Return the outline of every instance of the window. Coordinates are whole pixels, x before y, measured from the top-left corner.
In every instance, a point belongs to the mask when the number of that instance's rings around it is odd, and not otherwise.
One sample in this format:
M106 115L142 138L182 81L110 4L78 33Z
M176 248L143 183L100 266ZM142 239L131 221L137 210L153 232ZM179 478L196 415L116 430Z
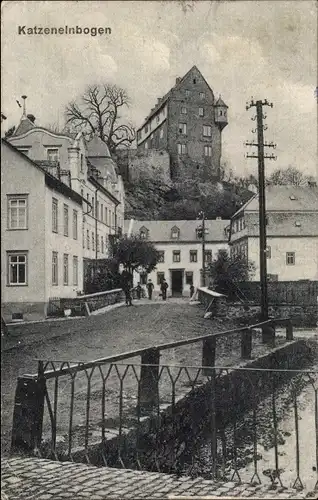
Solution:
M287 252L286 255L286 265L295 265L295 252Z
M171 230L171 239L179 239L180 233L180 231L178 227L173 227Z
M186 146L187 145L178 143L177 146L178 150L178 154L180 155L182 154L186 154Z
M99 236L98 234L96 237L96 247L98 253L100 248Z
M105 207L105 223L108 224L108 220L107 219L108 215L107 211L107 207Z
M186 280L186 284L189 285L193 285L193 272L191 271L186 271L185 276Z
M199 97L200 95L200 99L205 99L205 93L204 92L200 92Z
M58 162L59 160L59 149L57 148L48 148L47 151L47 160L49 161L53 161Z
M92 195L92 216L95 217L95 199Z
M147 151L148 147L148 143L146 140L145 144L145 148Z
M104 239L102 235L101 238L101 253L104 253Z
M183 114L187 114L187 109L184 105L182 108L181 106L181 113Z
M139 233L141 239L147 239L148 237L148 229L144 226L140 228Z
M203 136L207 137L211 137L212 135L212 130L211 126L207 125L204 125L203 128Z
M193 84L196 84L196 78L193 78Z
M158 263L164 263L165 253L164 251L158 251Z
M267 259L271 259L271 247L269 246L267 246L266 251L266 255Z
M58 200L54 198L52 200L52 232L58 233Z
M187 124L185 123L179 123L179 132L184 135L188 134L187 133Z
M100 216L99 201L96 201L96 217L98 220Z
M112 213L110 209L109 211L109 226L111 226L112 220Z
M103 223L104 215L104 208L103 204L101 204L100 213L100 219Z
M212 251L210 250L206 250L205 253L205 263L209 264L210 263L212 262Z
M146 125L144 129L144 133L147 134L148 132L148 125Z
M55 251L53 251L52 254L52 285L58 285L58 253Z
M204 148L204 156L207 157L211 157L212 155L212 147L209 145L205 145Z
M78 285L78 258L77 256L73 256L73 285L76 286Z
M139 274L140 278L140 284L142 285L146 285L147 283L147 273L143 272Z
M95 248L95 236L93 232L92 233L92 249L94 252Z
M197 262L197 250L190 250L190 262Z
M203 116L202 117L204 116L204 108L203 107L199 107L199 116Z
M29 149L18 148L18 151L26 155L27 157L29 154Z
M165 278L165 273L163 272L157 272L157 285L160 285Z
M8 196L8 229L27 229L27 196Z
M90 237L89 230L87 230L86 235L87 249L90 249Z
M178 250L174 250L173 253L173 262L180 262L181 258L181 252Z
M69 260L69 256L68 254L64 254L63 257L63 283L65 286L68 285L69 281L69 263L68 258Z
M84 169L83 167L84 163L83 158L83 154L81 154L80 157L80 172L83 173Z
M77 240L78 236L78 214L76 210L73 210L73 239Z
M27 253L13 252L8 254L8 285L13 286L27 285Z
M161 140L164 136L164 130L162 127L160 130L160 138Z
M189 98L190 92L189 90L185 90L185 94L187 98L188 96Z
M85 248L85 230L84 225L83 223L82 230L82 247Z
M160 120L160 116L159 113L156 117L157 124Z
M65 203L64 206L64 236L68 236L69 234L69 216L68 207Z
M141 132L139 129L137 132L137 140L140 140L141 138Z

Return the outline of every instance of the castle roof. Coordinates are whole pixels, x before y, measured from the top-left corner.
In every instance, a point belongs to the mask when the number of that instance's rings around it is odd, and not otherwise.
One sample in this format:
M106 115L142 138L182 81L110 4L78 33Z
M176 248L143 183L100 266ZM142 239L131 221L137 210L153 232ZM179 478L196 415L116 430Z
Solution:
M103 142L99 136L96 135L88 142L87 147L88 157L111 158L110 152L108 147L105 142Z
M20 135L22 135L35 127L34 123L30 120L27 116L23 115L18 126L13 135L15 136Z
M222 106L228 108L228 107L221 98L221 95L216 102L215 105L216 106Z

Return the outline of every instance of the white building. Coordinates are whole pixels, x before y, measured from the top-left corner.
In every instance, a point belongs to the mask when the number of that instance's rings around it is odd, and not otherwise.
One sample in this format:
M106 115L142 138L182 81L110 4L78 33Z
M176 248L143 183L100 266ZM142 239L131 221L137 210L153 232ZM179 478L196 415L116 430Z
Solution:
M123 180L118 173L116 165L112 159L106 144L99 137L95 137L87 144L82 134L58 133L36 125L34 115L28 115L24 112L19 125L14 134L8 140L18 149L54 176L62 181L83 197L87 201L83 205L83 222L80 227L81 239L83 247L84 266L93 260L108 257L109 243L111 237L122 232L124 220L124 206L125 200Z
M83 276L83 267L81 230L82 224L82 197L64 183L50 174L6 141L2 140L2 155L1 184L2 188L1 205L2 222L1 227L1 256L2 266L1 279L2 301L2 315L6 322L16 318L25 319L37 319L45 317L49 299L54 297L75 297L77 293L82 290Z
M266 189L266 221L267 243L267 271L269 280L277 281L312 280L318 280L318 188L314 184L306 187L284 186L271 186ZM250 261L254 262L256 269L256 273L252 280L259 281L260 277L259 264L259 205L258 194L257 194L236 212L231 221L230 238L231 254L242 254Z
M199 220L180 220L178 221L134 221L132 233L153 242L160 253L160 261L157 265L156 269L147 276L143 274L134 277L134 286L139 281L144 285L149 278L154 282L155 292L159 292L161 280L165 278L169 286L168 295L178 296L183 295L189 295L191 285L200 286L200 281L202 265L202 241L197 231L201 224ZM205 249L205 261L206 265L216 257L219 250L228 248L228 233L226 229L230 222L226 220L206 220ZM127 234L130 222L125 220L125 232Z

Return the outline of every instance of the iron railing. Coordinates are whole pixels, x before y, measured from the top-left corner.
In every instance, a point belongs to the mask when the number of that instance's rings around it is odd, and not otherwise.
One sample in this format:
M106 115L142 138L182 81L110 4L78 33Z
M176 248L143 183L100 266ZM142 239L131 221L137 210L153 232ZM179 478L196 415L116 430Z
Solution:
M305 433L299 427L299 400L302 389L312 388L313 410L312 436L315 447L315 466L318 471L317 372L313 370L301 371L296 369L298 361L296 343L291 344L293 356L276 352L276 362L281 369L262 368L262 362L258 359L249 362L249 367L216 367L216 340L222 336L241 335L241 358L250 359L252 351L252 331L257 327L285 324L287 340L292 340L292 327L289 321L270 320L257 325L201 336L119 354L90 362L38 361L38 374L19 376L15 404L12 443L13 448L22 447L46 457L86 462L102 465L204 475L215 479L229 476L240 481L243 467L250 459L253 467L249 480L260 483L259 464L262 427L271 428L273 459L267 475L274 482L282 482L279 447L281 440L279 425L286 411L293 405L295 427L292 432L296 442L293 486L302 488L300 438ZM202 367L160 364L160 353L167 350L198 343L202 343ZM286 398L280 394L280 386L286 382L289 389ZM264 425L263 410L270 412ZM246 448L251 450L249 459L244 456ZM129 358L131 364L121 364Z

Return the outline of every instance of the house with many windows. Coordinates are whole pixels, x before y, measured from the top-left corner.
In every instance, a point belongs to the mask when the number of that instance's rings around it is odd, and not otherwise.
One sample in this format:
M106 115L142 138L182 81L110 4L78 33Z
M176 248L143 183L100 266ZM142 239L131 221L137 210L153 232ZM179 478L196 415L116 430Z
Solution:
M148 275L142 273L134 276L134 284L140 281L142 285L146 284L148 279L153 280L155 291L159 293L161 280L165 278L169 286L168 295L178 296L189 295L191 285L200 286L203 253L202 248L202 240L200 232L201 225L199 220L157 221L134 221L132 230L132 234L138 235L142 238L154 243L160 255L160 259L155 270ZM216 257L219 250L228 248L228 235L227 228L230 221L218 219L205 221L206 228L205 235L205 267ZM125 221L125 232L127 233L130 221Z
M318 280L318 189L314 182L305 187L295 186L270 186L266 188L266 201L267 267L268 279L273 281ZM240 254L256 264L256 273L252 280L259 281L260 277L259 266L259 206L258 193L235 213L231 220L230 229L230 250L232 255Z
M137 152L143 152L149 150L166 150L170 156L171 179L182 179L188 177L196 178L202 181L212 181L220 179L220 167L222 136L222 131L228 122L228 107L220 97L216 98L210 86L196 66L194 66L181 78L177 78L174 87L167 92L164 97L158 99L157 103L152 109L137 132Z
M81 133L75 134L66 132L60 133L36 125L34 115L27 115L24 110L20 123L13 136L8 139L17 149L44 169L51 175L61 181L85 199L83 206L83 217L81 222L78 226L83 249L84 266L85 270L89 263L98 259L108 258L110 239L122 232L124 220L124 208L125 198L123 181L105 143L97 136L93 137L91 141L87 142Z
M83 288L83 251L81 233L83 218L83 201L81 195L6 141L1 140L2 156L1 181L2 190L1 205L2 220L1 229L1 259L2 265L1 280L2 302L2 315L7 322L13 319L37 319L45 317L49 299L59 297L75 297Z

